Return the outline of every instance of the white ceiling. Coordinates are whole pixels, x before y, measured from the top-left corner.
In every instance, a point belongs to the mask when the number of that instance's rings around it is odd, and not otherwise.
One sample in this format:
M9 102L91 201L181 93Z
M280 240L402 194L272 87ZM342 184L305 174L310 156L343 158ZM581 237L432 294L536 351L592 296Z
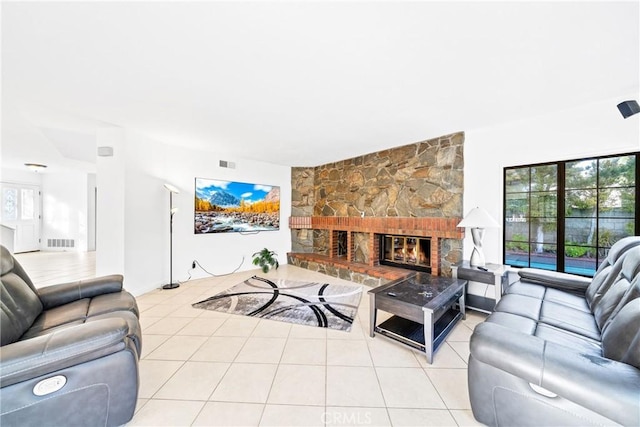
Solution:
M75 167L91 165L97 127L122 126L169 144L213 151L220 158L245 158L292 166L317 165L463 130L470 130L557 111L616 96L639 93L639 2L441 2L361 1L145 2L2 2L2 160L5 168L31 161Z

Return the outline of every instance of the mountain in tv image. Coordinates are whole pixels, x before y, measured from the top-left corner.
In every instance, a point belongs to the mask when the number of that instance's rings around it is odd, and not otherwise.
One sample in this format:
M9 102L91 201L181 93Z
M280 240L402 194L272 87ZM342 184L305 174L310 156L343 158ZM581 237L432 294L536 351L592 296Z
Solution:
M236 207L240 206L242 200L231 194L225 191L219 191L214 193L210 196L208 201L213 205L217 205L223 207Z
M204 234L226 232L235 232L270 231L279 229L280 215L280 188L276 186L199 178L196 178L195 187L195 213L194 230L195 234Z

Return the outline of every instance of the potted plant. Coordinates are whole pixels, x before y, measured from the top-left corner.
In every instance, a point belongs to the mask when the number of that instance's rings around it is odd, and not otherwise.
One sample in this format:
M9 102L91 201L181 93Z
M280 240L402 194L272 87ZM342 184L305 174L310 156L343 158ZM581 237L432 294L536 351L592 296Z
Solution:
M271 251L265 248L260 251L253 254L253 264L261 267L263 273L268 273L271 267L275 267L275 269L278 269L279 265L277 258L277 254L273 251Z

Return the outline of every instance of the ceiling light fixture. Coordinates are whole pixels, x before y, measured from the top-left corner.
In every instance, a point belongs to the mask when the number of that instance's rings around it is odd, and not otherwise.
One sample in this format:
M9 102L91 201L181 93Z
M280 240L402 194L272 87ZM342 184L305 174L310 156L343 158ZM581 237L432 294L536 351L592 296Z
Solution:
M24 165L34 172L38 172L47 168L47 165L35 163L25 163Z

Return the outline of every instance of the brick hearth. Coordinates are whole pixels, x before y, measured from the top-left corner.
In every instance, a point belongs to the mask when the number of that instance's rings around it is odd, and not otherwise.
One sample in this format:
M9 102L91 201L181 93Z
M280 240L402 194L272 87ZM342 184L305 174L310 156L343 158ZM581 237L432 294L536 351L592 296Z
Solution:
M344 269L387 281L395 280L411 273L407 270L379 265L379 240L378 235L387 234L421 237L429 237L431 241L431 264L432 274L437 275L441 274L440 246L443 239L463 239L465 230L456 227L461 218L416 218L380 217L363 218L355 217L290 217L289 224L291 229L329 230L329 256L311 253L292 253L288 254L290 261L295 264L312 262L325 266L319 268ZM367 263L355 262L353 250L353 233L369 233L369 259ZM337 231L347 231L347 257L337 257Z
M372 266L362 263L346 261L346 258L331 258L324 255L309 253L288 253L289 259L294 259L300 262L307 263L315 263L319 265L323 265L325 269L335 269L337 273L332 275L348 279L345 274L340 274L341 269L367 276L374 277L388 281L396 280L408 277L413 272L410 270L382 265ZM329 272L324 271L325 275Z

